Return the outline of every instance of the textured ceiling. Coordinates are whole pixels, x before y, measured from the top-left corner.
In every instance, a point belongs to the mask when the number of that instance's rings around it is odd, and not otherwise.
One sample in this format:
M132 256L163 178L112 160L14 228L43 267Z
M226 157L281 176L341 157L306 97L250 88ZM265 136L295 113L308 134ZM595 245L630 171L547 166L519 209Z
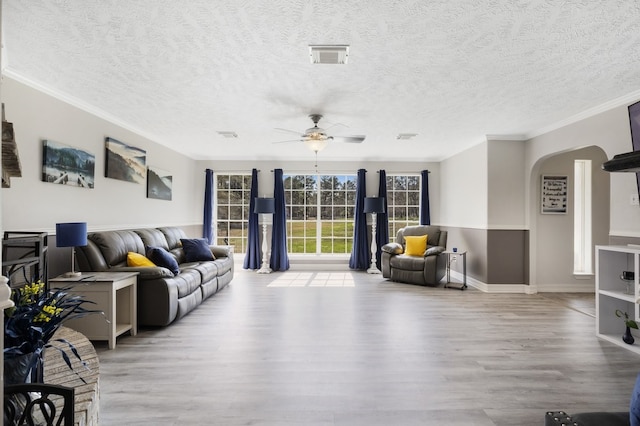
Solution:
M478 143L488 135L527 135L640 89L640 3L636 0L473 0L352 0L348 1L148 0L131 1L113 0L3 0L3 25L6 74L51 90L190 157L200 159L312 159L313 155L302 143L272 144L293 135L273 129L284 128L302 132L312 125L307 114L320 112L326 117L319 123L336 135L367 134L363 144L331 143L318 157L333 160L369 159L437 161ZM312 65L307 52L310 44L350 44L348 65ZM395 141L398 133L418 133L412 141ZM217 131L235 131L238 139L224 139Z

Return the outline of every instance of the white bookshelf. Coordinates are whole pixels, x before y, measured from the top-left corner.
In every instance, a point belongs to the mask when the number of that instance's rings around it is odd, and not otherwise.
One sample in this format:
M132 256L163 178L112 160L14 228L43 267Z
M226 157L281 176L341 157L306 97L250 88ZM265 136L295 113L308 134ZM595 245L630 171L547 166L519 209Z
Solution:
M625 330L624 321L615 315L616 308L627 313L632 318L640 322L640 306L636 302L640 296L639 280L640 270L640 246L596 246L596 335L600 338L618 345L624 348L640 354L640 331L631 329L636 342L632 345L628 345L621 340ZM631 294L626 293L627 283L620 278L623 271L634 271L634 279L631 289Z

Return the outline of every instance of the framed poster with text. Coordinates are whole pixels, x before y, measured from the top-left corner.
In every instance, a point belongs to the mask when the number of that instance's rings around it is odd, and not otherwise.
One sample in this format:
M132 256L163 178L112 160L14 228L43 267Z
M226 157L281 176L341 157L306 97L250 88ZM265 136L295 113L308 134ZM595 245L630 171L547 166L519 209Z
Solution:
M541 192L541 214L567 214L567 176L562 176L542 175Z

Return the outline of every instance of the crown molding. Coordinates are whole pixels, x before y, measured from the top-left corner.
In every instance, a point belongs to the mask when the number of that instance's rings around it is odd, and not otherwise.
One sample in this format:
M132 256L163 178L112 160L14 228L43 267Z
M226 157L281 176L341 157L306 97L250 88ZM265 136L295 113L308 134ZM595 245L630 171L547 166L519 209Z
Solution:
M528 140L583 120L623 105L627 105L636 102L640 99L640 90L638 90L625 95L584 111L568 118L555 123L530 132L525 133L526 140Z
M139 135L149 140L166 146L170 146L162 142L160 138L124 121L97 107L42 83L25 77L15 72L8 68L2 68L2 77L8 77L34 89L44 93L56 99L66 103L95 116Z

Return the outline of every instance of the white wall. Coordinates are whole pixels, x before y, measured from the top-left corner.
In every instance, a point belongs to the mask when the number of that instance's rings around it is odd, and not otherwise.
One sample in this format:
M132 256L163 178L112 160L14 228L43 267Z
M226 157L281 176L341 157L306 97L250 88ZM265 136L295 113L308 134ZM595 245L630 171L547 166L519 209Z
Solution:
M195 161L126 129L95 116L5 76L2 90L8 121L13 122L22 166L23 178L12 178L12 187L3 191L2 213L4 230L54 231L56 222L88 221L89 231L163 225L192 226L202 224L205 169L210 168L217 172L250 172L254 167L260 170L259 179L260 195L273 195L273 168L282 168L286 173L299 172L313 173L316 168L313 153L309 152L309 162ZM147 151L147 164L170 171L173 177L173 201L146 199L146 186L104 177L105 153L104 138L108 136ZM96 156L95 189L86 189L41 182L42 158L42 142L45 138L82 149ZM367 195L376 196L378 191L378 170L385 169L388 173L417 173L425 169L430 170L430 186L432 222L439 223L439 164L418 162L323 162L321 152L318 157L318 169L320 173L355 173L360 167L367 170Z
M4 230L21 230L54 232L56 222L87 221L90 230L162 225L190 225L202 223L203 192L199 185L195 185L196 178L204 182L204 176L193 172L195 161L163 146L4 76L2 83L2 100L5 105L7 121L13 122L22 168L22 177L11 179L11 188L2 190L2 226ZM147 154L147 165L170 171L173 176L173 196L171 202L146 198L146 185L131 183L104 177L105 153L105 139L108 136L145 150ZM95 155L95 189L87 189L41 182L43 139L48 139L82 149Z
M616 154L632 151L630 128L627 107L630 103L606 111L533 138L526 143L526 164L527 172L535 178L541 161L551 155L589 146L597 146L603 149L609 159ZM630 194L637 194L637 190L634 173L611 173L610 220L609 235L633 236L640 237L640 208L636 206L631 206L629 200ZM535 218L532 214L536 212L535 206L536 198L536 186L531 182L526 187L528 204L527 213L527 221L530 226L534 226Z
M441 225L453 227L486 229L488 222L488 143L484 142L445 160L440 163L440 179L441 185L440 202L440 209Z

